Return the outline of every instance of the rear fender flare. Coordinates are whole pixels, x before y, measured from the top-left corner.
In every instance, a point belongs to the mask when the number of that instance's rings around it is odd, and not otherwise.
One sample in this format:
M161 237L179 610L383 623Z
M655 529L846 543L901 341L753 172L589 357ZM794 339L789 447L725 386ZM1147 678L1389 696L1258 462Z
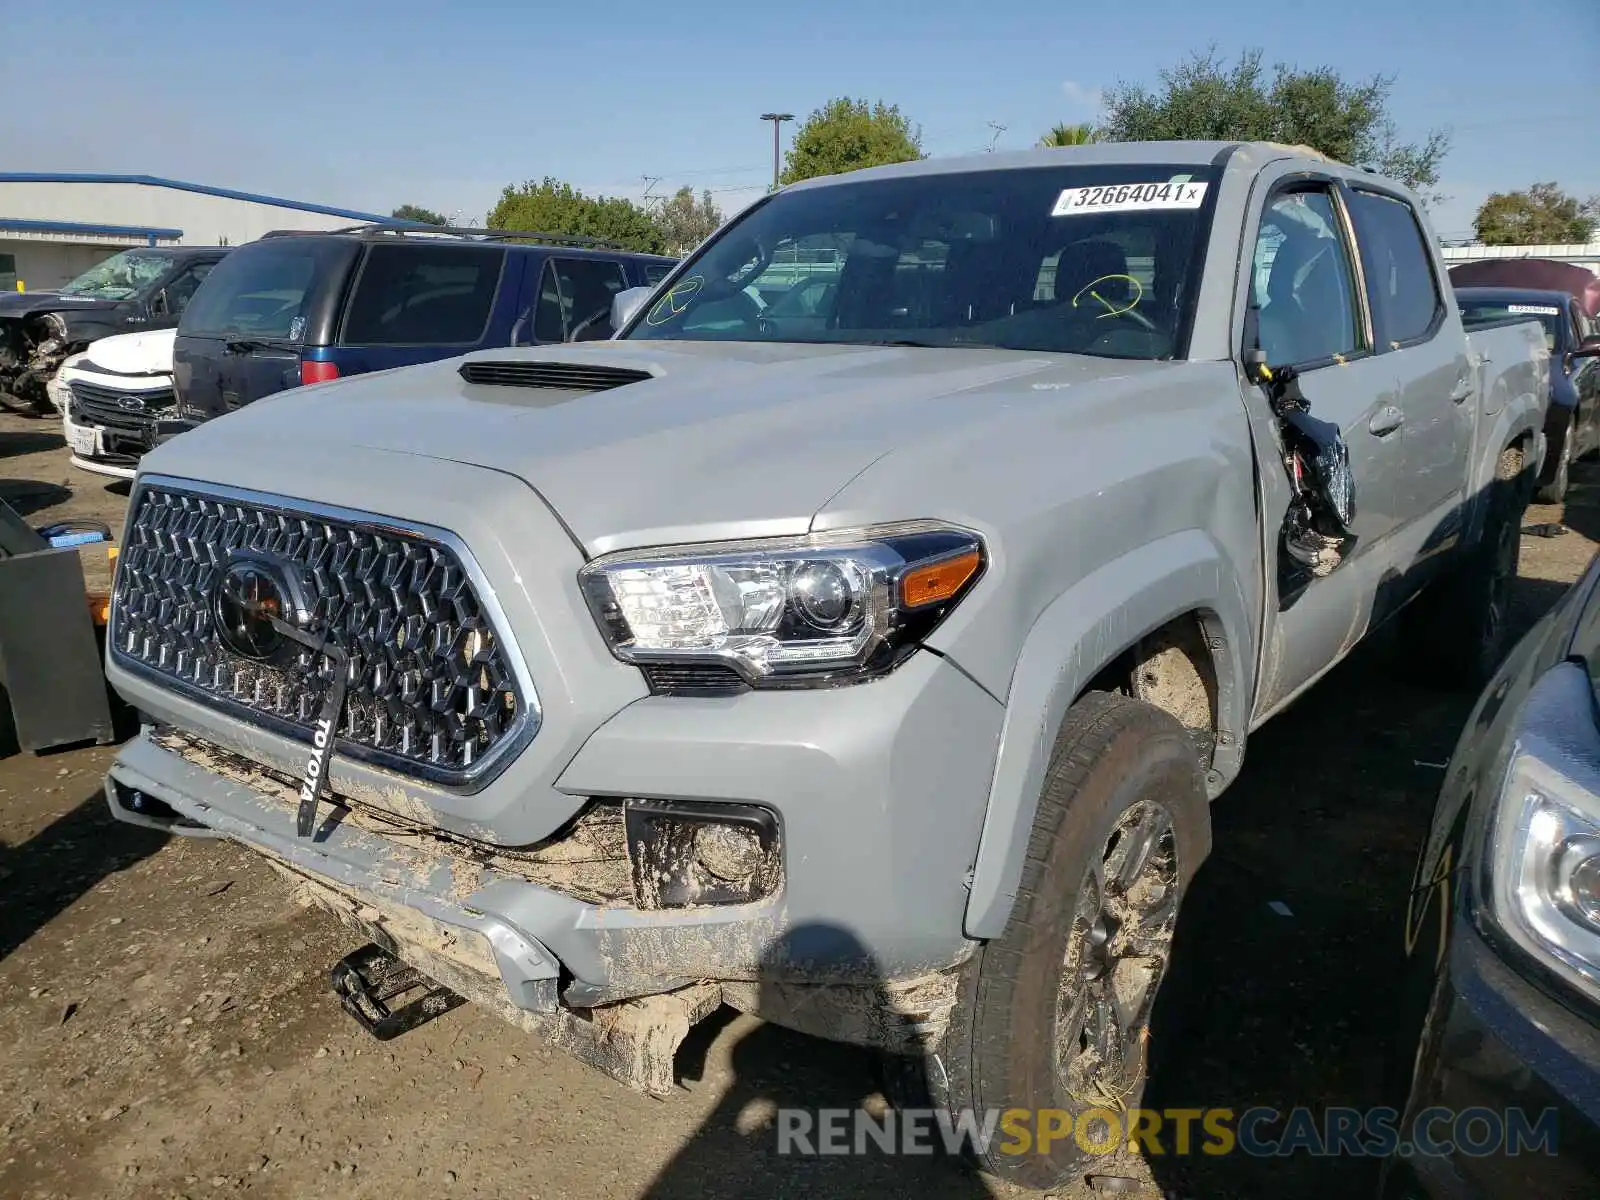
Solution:
M1544 397L1533 393L1523 393L1510 399L1497 412L1488 416L1477 462L1473 466L1469 498L1468 545L1474 543L1478 537L1487 506L1485 501L1496 474L1500 456L1505 448L1525 438L1528 442L1524 471L1525 478L1531 482L1542 466L1541 459L1545 451L1544 424L1546 402Z
M1255 658L1255 633L1237 582L1237 572L1217 545L1201 531L1191 529L1163 537L1097 569L1047 605L1028 632L1010 687L989 799L973 869L964 926L967 937L983 939L1001 936L1012 910L1045 772L1066 711L1094 677L1143 636L1186 612L1200 611L1217 678L1218 729L1229 736L1209 781L1213 794L1238 768L1251 698L1248 666Z

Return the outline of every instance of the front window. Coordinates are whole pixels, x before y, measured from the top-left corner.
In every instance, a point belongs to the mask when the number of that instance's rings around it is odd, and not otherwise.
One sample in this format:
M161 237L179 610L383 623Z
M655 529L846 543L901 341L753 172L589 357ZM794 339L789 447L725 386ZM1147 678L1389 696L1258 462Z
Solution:
M628 338L987 347L1147 359L1167 359L1183 352L1215 186L1214 173L1180 165L1105 165L906 176L783 192L736 221L704 248L628 329Z
M169 257L136 251L124 251L109 258L75 278L61 289L62 294L97 299L120 300L135 296L155 283L171 266Z

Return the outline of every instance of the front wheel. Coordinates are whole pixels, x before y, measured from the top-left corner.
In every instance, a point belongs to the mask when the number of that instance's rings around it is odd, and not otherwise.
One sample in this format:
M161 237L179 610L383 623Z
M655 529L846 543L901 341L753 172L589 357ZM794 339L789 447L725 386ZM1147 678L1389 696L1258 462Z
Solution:
M1021 1125L1001 1125L978 1156L988 1171L1029 1188L1051 1188L1126 1142L1127 1130L1110 1127L1125 1110L1137 1107L1144 1087L1151 1011L1170 959L1180 899L1210 844L1209 810L1199 761L1188 733L1169 714L1144 703L1110 693L1090 693L1069 711L1054 747L1032 829L1014 909L1003 936L982 946L965 966L951 1023L927 1075L934 1099L958 1119L969 1109L981 1125L986 1113L1021 1109L1027 1115Z

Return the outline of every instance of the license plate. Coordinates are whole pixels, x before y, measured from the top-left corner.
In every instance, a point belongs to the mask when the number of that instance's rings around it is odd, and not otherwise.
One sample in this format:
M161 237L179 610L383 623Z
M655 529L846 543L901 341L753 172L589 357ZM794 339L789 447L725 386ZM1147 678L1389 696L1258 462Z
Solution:
M96 427L67 427L66 433L68 444L73 453L80 456L96 456L100 449L100 432Z

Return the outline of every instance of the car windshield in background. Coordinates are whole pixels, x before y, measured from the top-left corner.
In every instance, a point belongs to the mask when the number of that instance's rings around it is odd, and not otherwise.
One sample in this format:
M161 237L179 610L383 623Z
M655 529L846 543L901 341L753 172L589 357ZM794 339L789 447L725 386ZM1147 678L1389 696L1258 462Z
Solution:
M919 175L799 189L778 194L718 235L632 325L628 338L990 347L1148 359L1169 358L1183 351L1215 182L1211 172L1190 166L1121 164Z
M1558 341L1559 324L1563 317L1562 309L1557 304L1501 302L1473 302L1460 305L1462 323L1468 332L1499 322L1537 320L1544 326L1547 349L1554 351Z
M169 257L133 251L124 251L113 256L75 278L61 289L62 294L95 299L120 300L136 295L161 277L171 265Z
M186 309L180 323L180 335L300 342L304 338L308 311L326 284L334 283L358 250L351 240L288 236L257 241L232 252L213 270Z

